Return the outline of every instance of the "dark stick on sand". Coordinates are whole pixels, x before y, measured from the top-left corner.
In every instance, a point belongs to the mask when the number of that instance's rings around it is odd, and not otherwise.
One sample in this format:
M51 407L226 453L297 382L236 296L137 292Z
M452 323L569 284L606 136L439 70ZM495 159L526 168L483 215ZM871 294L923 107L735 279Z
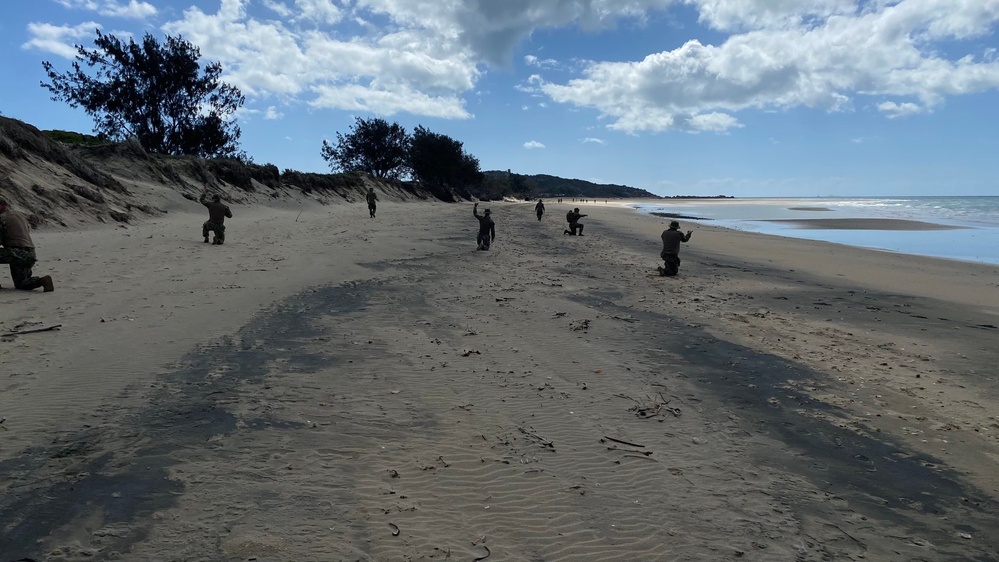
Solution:
M605 439L618 443L626 445L640 448L644 448L646 446L642 445L633 443L622 440L617 439L606 436L604 436L604 440Z
M7 332L1 335L5 336L10 336L23 335L27 334L58 330L63 326L60 324L42 328L27 330Z

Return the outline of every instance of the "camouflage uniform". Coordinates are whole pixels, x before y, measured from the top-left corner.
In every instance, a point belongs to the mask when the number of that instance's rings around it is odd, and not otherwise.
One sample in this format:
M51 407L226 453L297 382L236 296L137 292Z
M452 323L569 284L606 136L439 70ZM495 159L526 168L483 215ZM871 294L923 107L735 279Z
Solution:
M208 209L210 218L203 225L203 236L208 243L209 232L214 233L214 244L220 245L224 243L225 239L225 229L224 222L225 218L232 218L232 214L229 207L217 200L209 201L207 198L207 193L203 193L198 201Z
M366 197L369 210L370 217L375 219L375 215L377 207L377 203L378 199L376 193L372 190L367 193Z
M664 246L660 255L664 262L664 267L659 268L660 274L664 276L677 276L681 261L679 257L679 252L681 243L688 242L691 236L689 232L685 234L679 231L679 224L674 220L670 225L669 229L663 232L661 236Z
M9 264L12 279L16 289L25 290L32 290L43 286L41 279L32 275L32 267L38 262L34 247L5 247L0 247L0 264ZM14 211L9 210L0 214L0 240L7 241L8 233L8 219L13 216ZM27 224L19 214L16 218L24 222L21 228L27 228Z

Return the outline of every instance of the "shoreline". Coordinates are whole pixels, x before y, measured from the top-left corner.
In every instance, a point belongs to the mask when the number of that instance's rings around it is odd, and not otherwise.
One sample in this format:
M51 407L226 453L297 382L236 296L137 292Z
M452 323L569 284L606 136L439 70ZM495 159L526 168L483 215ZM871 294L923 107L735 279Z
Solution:
M561 236L567 204L551 203L543 222L535 221L531 204L491 203L498 239L490 252L475 252L471 204L385 203L374 221L360 204L294 210L236 208L224 247L200 245L200 214L178 214L130 228L38 233L39 272L54 273L57 292L43 295L0 290L5 307L0 329L27 322L63 323L61 331L0 340L0 360L14 372L0 398L0 417L6 417L0 445L0 515L15 558L59 552L69 559L124 553L137 558L177 557L319 559L481 556L546 559L702 557L756 560L986 557L999 548L996 517L999 383L990 370L999 358L992 345L999 320L994 266L891 254L861 248L698 225L682 249L680 278L655 276L663 221L622 206L587 205L586 237ZM653 521L637 506L655 506L664 516Z
M979 205L965 217L932 216L939 210L918 209L907 212L912 216L876 216L880 213L889 214L897 211L872 210L851 204L840 207L831 206L829 198L772 199L762 198L703 202L685 201L672 206L671 212L660 213L671 205L658 202L637 202L629 206L642 214L684 215L690 220L702 219L720 227L790 238L799 238L916 256L925 256L954 261L999 265L999 254L990 239L999 235L997 211L985 211L991 207ZM865 198L846 199L849 203L859 201ZM881 198L868 198L880 202ZM822 217L814 216L821 211Z

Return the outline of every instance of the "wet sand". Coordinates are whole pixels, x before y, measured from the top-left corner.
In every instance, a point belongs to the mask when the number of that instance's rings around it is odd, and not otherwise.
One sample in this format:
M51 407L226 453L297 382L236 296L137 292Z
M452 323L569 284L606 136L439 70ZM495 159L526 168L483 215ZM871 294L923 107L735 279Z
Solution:
M852 218L848 219L774 219L765 222L790 224L798 228L813 229L847 230L918 231L948 230L963 229L964 227L940 224L914 220L875 218ZM796 210L811 210L800 208Z
M372 222L361 204L305 210L237 209L224 247L200 244L200 215L177 214L132 228L39 233L39 271L56 276L55 294L1 292L0 332L62 324L60 330L0 338L0 359L7 373L0 382L0 552L13 560L430 560L490 558L500 560L888 560L995 559L999 444L996 335L999 331L999 277L996 267L916 257L697 226L677 278L656 277L658 236L668 221L612 206L587 206L586 237L561 236L567 204L551 204L543 223L535 221L532 204L491 204L499 235L492 251L475 252L471 205L386 203Z

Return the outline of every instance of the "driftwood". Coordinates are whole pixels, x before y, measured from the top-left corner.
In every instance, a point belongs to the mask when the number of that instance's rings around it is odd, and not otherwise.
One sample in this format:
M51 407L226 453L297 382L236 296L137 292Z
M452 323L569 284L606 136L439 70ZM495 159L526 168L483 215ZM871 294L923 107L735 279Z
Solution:
M639 444L637 444L622 440L606 436L603 438L614 442L621 444L639 448L643 448L646 446Z
M486 551L486 555L484 556L478 557L473 560L473 562L479 562L488 558L491 556L491 552L487 545L481 545Z
M26 330L12 331L3 333L2 336L13 336L52 331L60 329L63 326L60 324L41 328Z
M524 434L532 438L542 445L549 448L554 451L555 447L553 442L545 439L533 432L527 430L522 427L518 426L518 429Z

